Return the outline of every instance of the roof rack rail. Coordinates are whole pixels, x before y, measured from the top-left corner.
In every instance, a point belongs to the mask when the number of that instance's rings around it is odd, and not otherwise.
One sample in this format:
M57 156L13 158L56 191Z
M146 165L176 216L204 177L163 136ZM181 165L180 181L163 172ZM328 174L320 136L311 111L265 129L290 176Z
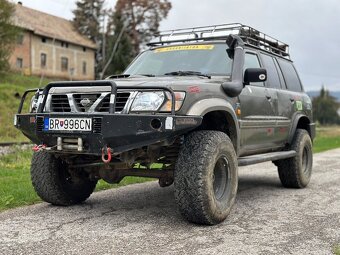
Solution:
M152 41L147 44L149 46L159 46L176 43L187 42L196 42L214 40L225 40L231 34L240 36L243 41L246 44L286 58L290 58L289 49L289 45L285 43L263 33L249 26L238 23L233 23L227 24L189 28L183 29L171 30L160 32Z

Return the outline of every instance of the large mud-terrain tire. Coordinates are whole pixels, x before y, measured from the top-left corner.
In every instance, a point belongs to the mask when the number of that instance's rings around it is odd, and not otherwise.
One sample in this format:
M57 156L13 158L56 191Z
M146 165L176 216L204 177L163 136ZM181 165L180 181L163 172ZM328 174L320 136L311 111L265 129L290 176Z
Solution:
M298 129L295 135L290 149L296 151L297 155L294 157L278 161L277 163L279 177L283 186L289 188L303 188L307 186L310 181L311 176L312 172L313 161L312 142L308 132L302 129Z
M49 203L56 205L61 205L66 206L80 203L86 200L92 193L96 185L97 181L92 181L87 178L86 175L82 176L72 177L69 172L67 164L60 159L49 153L41 151L33 153L31 168L31 179L35 190L41 199Z
M237 191L238 183L238 166L236 154L232 143L227 135L221 132L215 131L198 131L190 134L186 137L179 154L176 165L174 178L175 198L181 214L189 221L193 223L211 225L217 224L225 220L229 213L234 203Z

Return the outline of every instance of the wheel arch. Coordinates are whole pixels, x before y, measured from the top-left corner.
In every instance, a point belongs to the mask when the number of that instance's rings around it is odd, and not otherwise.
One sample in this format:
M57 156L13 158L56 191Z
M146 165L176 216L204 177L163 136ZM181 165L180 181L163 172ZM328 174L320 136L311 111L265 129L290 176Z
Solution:
M201 130L211 130L220 131L226 133L232 141L236 154L238 155L240 144L239 140L240 136L240 132L238 126L238 120L236 115L232 106L229 102L224 99L213 98L211 99L205 99L198 102L193 105L188 112L187 115L198 115L203 117L202 124L196 129Z
M311 122L311 120L305 115L300 115L302 114L298 115L297 115L294 120L291 129L291 133L290 131L288 142L291 144L297 129L303 129L307 131L313 141L315 135L314 132L315 132L312 127L315 125Z

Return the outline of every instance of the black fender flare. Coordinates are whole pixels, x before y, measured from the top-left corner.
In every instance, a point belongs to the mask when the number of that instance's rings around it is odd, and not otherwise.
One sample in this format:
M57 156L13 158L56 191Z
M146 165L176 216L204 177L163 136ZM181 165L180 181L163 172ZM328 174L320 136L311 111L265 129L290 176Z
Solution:
M186 115L191 116L199 116L204 117L207 113L217 111L222 111L227 113L232 119L234 127L236 134L236 146L235 150L237 155L239 154L240 144L240 131L238 119L235 112L233 107L232 106L227 100L219 98L210 98L206 99L203 99L193 104L189 110L188 111Z
M300 113L300 114L295 115L294 119L292 123L288 138L288 143L291 144L295 134L296 130L298 127L299 123L303 122L303 124L311 137L312 141L314 139L315 135L315 123L312 122L309 117L305 115Z

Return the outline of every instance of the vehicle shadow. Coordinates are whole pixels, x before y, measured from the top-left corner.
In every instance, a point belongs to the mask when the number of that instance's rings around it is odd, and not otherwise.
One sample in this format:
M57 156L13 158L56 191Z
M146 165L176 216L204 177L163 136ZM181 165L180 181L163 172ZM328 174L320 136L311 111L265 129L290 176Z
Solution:
M164 188L160 188L156 182L147 183L134 185L97 193L93 194L91 198L82 204L75 206L64 208L73 212L83 218L90 217L109 217L111 222L120 222L124 217L124 225L131 223L160 224L161 221L164 224L174 224L179 226L186 222L181 216L177 208L174 195L174 185ZM233 210L237 210L238 206L250 205L270 195L270 194L284 191L277 176L255 175L242 175L239 180L239 185L236 203Z

